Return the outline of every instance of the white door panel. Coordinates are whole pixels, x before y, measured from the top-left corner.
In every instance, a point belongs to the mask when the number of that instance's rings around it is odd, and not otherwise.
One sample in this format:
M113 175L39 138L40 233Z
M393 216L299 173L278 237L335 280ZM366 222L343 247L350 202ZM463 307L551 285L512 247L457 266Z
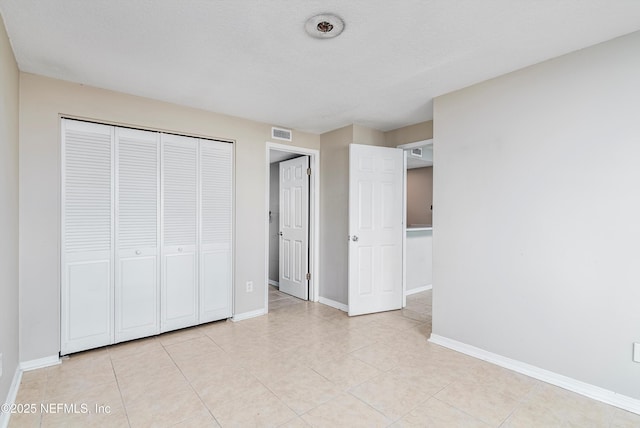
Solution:
M196 324L198 320L197 255L196 257L198 228L198 173L198 139L174 135L162 134L162 244L161 313L161 332L177 329Z
M63 327L61 353L65 354L102 346L112 343L113 339L112 330L112 310L111 263L109 255L102 260L67 262L64 273L65 281L62 288L63 297L62 314L62 323Z
M308 300L308 281L306 277L308 272L309 220L309 177L307 173L309 162L309 156L303 156L286 161L280 162L280 182L279 186L280 204L280 267L279 290L305 300Z
M174 249L165 249L164 266L164 284L162 305L163 311L163 320L162 331L169 331L197 324L197 317L196 258L195 247L187 248L179 247Z
M227 318L231 316L231 285L232 281L231 274L231 249L227 246L222 246L217 249L201 250L200 305L200 323Z
M116 220L115 311L115 341L119 342L154 335L160 333L159 276L158 266L159 260L160 169L159 134L155 132L121 128L115 128Z
M62 123L62 179L61 200L62 204L61 273L61 351L63 355L73 352L102 346L113 343L113 255L113 148L113 128L109 126L64 119Z
M200 172L200 212L199 291L200 302L199 309L199 319L201 323L227 318L232 315L232 248L233 200L232 196L233 182L233 152L231 144L208 140L200 140L199 168Z
M120 251L119 257L118 276L115 281L119 285L116 291L116 336L115 341L119 342L159 334L159 303L157 251L153 250L145 254L138 250Z
M400 309L402 304L402 236L404 232L402 200L403 160L403 152L399 149L351 144L350 148L349 207L349 315L354 315Z

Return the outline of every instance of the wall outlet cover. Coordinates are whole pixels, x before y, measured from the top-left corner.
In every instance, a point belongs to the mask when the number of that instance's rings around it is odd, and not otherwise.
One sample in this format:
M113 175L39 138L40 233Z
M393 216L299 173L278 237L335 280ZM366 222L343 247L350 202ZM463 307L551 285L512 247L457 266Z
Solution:
M247 281L246 284L246 292L253 292L253 281Z
M640 343L633 343L633 361L639 363L640 363Z

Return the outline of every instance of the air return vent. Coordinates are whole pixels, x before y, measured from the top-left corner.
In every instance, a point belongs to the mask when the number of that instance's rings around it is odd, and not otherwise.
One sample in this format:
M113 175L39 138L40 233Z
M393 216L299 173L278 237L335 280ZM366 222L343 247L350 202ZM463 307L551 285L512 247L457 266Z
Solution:
M272 127L272 138L275 139L287 141L292 141L292 131L287 129Z
M423 155L423 151L422 147L418 147L420 148L415 148L411 149L411 155L415 157L420 157L421 159Z

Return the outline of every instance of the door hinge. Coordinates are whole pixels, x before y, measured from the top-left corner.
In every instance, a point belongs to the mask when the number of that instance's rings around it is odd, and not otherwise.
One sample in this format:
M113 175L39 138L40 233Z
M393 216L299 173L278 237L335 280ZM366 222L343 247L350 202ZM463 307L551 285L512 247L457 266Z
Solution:
M311 168L307 168L307 175L310 176L311 174Z
M309 273L306 274L306 279L307 281L311 280L311 274Z

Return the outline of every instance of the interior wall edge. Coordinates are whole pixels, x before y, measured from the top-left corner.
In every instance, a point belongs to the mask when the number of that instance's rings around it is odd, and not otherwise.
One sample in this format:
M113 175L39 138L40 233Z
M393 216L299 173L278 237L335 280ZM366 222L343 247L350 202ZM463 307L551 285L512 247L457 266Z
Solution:
M19 263L19 135L19 70L4 23L4 17L0 15L0 189L0 229L2 236L0 243L0 289L2 290L0 300L0 351L3 355L3 374L0 378L0 403L12 394L14 379L10 376L19 367L20 351L20 325L19 320L20 288Z

